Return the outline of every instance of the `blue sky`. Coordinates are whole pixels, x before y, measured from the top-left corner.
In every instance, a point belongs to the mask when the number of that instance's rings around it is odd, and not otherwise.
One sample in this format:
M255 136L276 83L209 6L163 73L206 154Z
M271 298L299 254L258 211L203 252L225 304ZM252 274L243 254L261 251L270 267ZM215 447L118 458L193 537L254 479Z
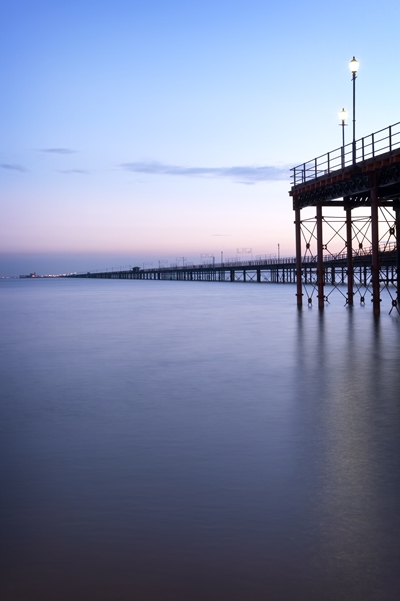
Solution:
M333 2L189 1L13 1L0 7L1 46L0 147L1 222L0 227L0 276L27 272L52 273L140 264L184 256L196 263L204 252L233 257L238 247L252 247L254 255L276 253L278 243L282 254L294 254L293 215L289 195L289 167L341 145L338 110L351 107L351 75L347 64L354 54L361 61L357 86L357 138L400 120L397 33L400 4L389 0L383 10L376 2L356 0L346 8Z

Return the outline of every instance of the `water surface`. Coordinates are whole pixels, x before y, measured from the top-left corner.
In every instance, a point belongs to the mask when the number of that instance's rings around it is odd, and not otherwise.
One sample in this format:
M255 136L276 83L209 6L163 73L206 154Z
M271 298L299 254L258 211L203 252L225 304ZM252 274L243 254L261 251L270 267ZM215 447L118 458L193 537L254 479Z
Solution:
M9 280L0 282L1 337L0 348L0 464L2 488L0 513L2 558L0 598L6 600L132 600L282 601L393 600L398 599L400 554L400 418L399 319L384 313L374 320L370 306L345 309L339 299L320 314L316 308L297 311L293 286L181 282L66 280Z

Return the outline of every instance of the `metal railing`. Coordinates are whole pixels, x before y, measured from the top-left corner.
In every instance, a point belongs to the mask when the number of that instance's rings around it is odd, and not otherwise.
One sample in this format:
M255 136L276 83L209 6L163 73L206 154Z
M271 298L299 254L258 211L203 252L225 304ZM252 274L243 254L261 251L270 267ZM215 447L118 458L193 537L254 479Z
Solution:
M250 270L265 267L274 266L282 268L286 265L296 266L296 257L265 258L264 259L258 258L246 261L240 261L236 259L228 259L221 263L212 264L208 263L197 264L189 263L183 266L174 264L157 268L142 268L136 267L125 270L112 269L105 271L97 270L89 272L85 271L59 275L53 277L67 277L97 275L102 275L109 276L121 274L143 273L188 271L195 270L228 270L231 268L246 268ZM379 244L379 253L395 253L397 246L395 242L381 241ZM347 259L347 253L327 253L323 255L323 262L344 260ZM360 249L353 249L353 257L367 256L372 254L372 246ZM301 263L315 263L317 259L317 255L302 255Z
M389 155L394 151L400 148L400 121L394 124L355 141L354 156L355 161L353 163L353 141L347 144L334 150L299 165L291 169L292 173L291 178L292 186L300 185L351 166L355 163L363 162L378 155L389 153Z
M184 266L173 264L167 267L144 269L143 272L167 272L172 271L209 270L228 270L231 268L257 268L269 266L277 266L281 267L285 265L296 265L296 257L283 257L279 258L275 258L259 259L258 258L246 261L240 261L236 259L228 259L221 263L184 264ZM396 250L396 242L387 242L381 241L379 244L379 253L385 252L390 253ZM323 256L323 261L331 261L347 259L347 253L328 253ZM359 249L353 249L353 257L367 256L372 255L372 246ZM316 256L308 255L302 257L302 262L316 262Z

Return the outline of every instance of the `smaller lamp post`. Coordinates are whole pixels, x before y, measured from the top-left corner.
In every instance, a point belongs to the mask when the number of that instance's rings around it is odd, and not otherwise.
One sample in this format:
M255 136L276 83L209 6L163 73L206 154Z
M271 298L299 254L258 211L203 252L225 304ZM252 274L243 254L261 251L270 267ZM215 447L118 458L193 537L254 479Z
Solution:
M339 118L342 122L339 124L342 128L342 168L344 168L345 164L345 131L344 127L348 125L344 122L347 118L347 111L343 108L339 114Z
M357 163L356 162L356 147L355 124L355 83L357 76L357 72L359 67L359 63L353 55L353 59L350 62L349 66L352 73L353 89L353 153L352 151L353 164Z

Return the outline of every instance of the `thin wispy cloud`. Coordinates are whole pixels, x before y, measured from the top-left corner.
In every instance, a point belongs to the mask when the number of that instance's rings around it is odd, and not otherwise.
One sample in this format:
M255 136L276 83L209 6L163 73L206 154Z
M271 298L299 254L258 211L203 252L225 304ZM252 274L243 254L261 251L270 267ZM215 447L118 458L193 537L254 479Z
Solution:
M65 170L59 170L60 173L67 174L85 174L90 173L86 170L80 169L69 169Z
M51 154L59 154L64 155L73 154L77 152L75 150L67 148L47 148L43 149L40 149L40 152Z
M0 165L3 169L21 172L25 172L29 171L23 166L18 164L6 164L6 163Z
M173 165L153 161L147 162L139 162L123 163L119 166L124 170L136 173L154 175L165 175L191 177L212 178L223 178L232 180L237 183L252 184L261 182L285 180L289 179L289 167L265 166L243 166L221 167L189 167Z

